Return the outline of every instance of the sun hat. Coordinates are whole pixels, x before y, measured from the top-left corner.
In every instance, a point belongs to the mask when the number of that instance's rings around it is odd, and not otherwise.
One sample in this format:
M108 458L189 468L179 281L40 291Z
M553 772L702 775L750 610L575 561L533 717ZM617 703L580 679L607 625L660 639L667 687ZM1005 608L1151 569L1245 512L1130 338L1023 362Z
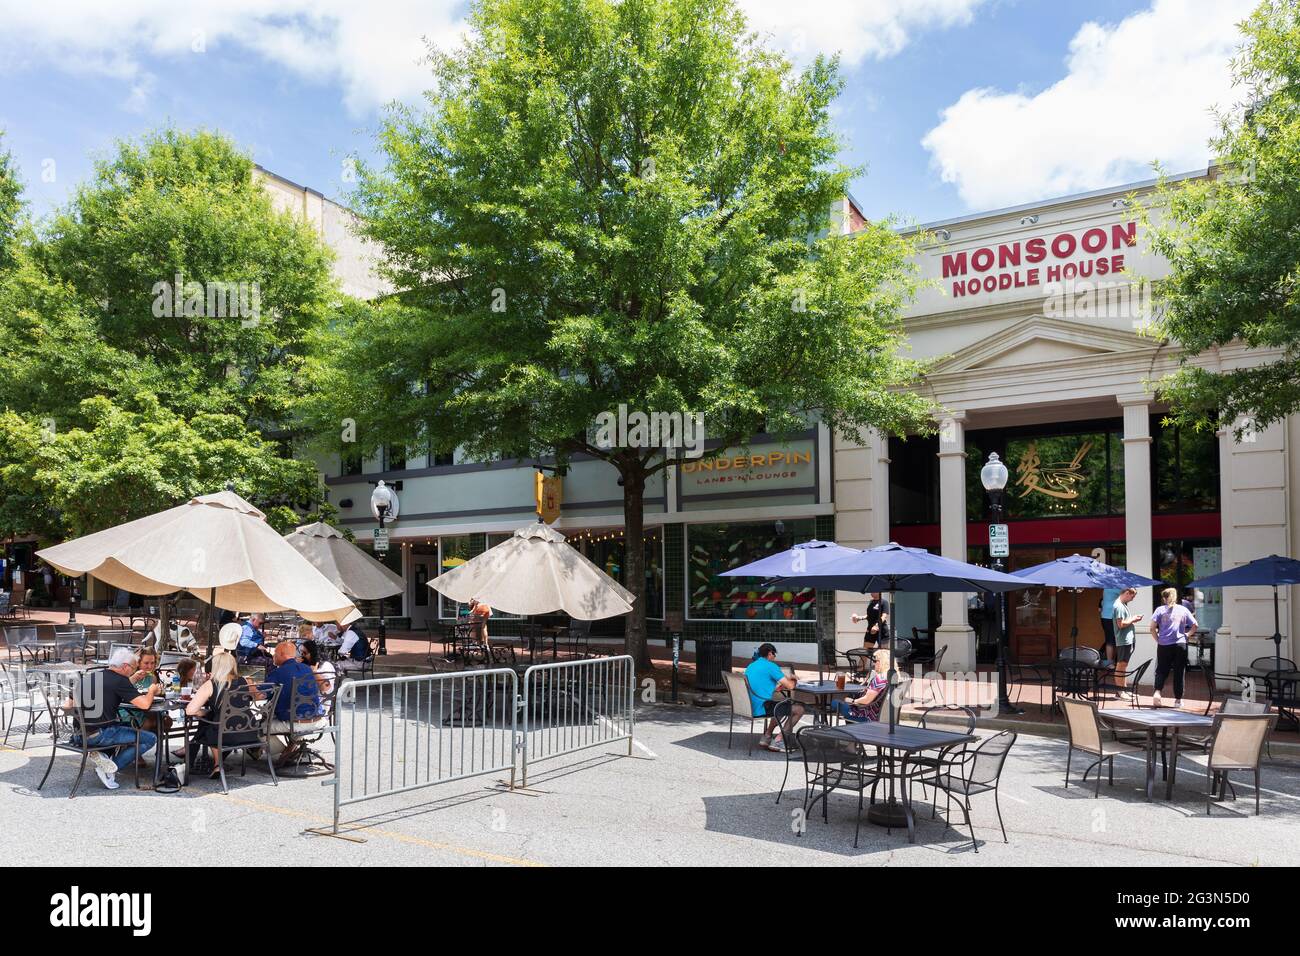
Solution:
M230 622L223 626L220 630L218 639L221 647L228 651L234 651L237 649L242 631L242 625L236 622Z

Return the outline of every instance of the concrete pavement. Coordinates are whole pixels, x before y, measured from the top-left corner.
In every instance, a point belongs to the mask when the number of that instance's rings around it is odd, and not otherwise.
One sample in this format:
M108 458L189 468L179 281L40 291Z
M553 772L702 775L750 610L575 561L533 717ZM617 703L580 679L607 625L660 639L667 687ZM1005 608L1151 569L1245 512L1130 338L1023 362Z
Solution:
M763 751L748 754L743 732L727 750L725 712L655 705L639 707L635 756L627 757L625 742L562 758L534 767L528 793L501 792L497 774L344 808L345 829L364 844L305 833L330 821L330 790L316 778L283 780L274 788L263 770L233 777L229 797L204 778L174 796L133 791L124 773L122 790L106 792L89 772L77 799L67 800L77 758L61 755L43 793L34 790L48 759L47 737L38 736L25 752L0 749L0 808L7 863L130 864L162 846L167 860L239 865L258 857L294 865L716 865L720 866L929 864L978 865L1294 865L1300 862L1300 844L1292 836L1300 811L1300 764L1272 760L1265 768L1263 814L1255 819L1248 786L1238 786L1239 799L1204 815L1203 774L1185 759L1173 803L1143 800L1141 759L1117 760L1115 787L1103 786L1100 800L1088 789L1062 786L1066 744L1058 739L1021 737L1007 762L1001 800L1011 844L1002 844L990 798L974 798L974 818L981 852L972 854L968 837L921 810L917 844L864 822L860 848L851 847L856 799L847 794L832 796L829 825L816 813L799 835L802 770L793 764L786 798L776 805L785 759Z

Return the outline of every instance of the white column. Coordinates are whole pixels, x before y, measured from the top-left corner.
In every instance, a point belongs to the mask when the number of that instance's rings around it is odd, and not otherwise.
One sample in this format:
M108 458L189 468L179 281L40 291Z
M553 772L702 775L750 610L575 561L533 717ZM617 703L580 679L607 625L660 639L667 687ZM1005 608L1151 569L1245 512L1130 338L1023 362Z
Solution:
M1123 430L1125 498L1126 569L1151 577L1154 563L1151 527L1152 514L1151 481L1151 438L1149 424L1152 396L1144 394L1118 397L1123 413ZM1150 588L1139 589L1131 609L1146 617L1136 628L1135 645L1129 669L1134 669L1155 656L1155 643L1148 630L1153 608Z
M941 552L943 556L965 562L967 558L967 518L964 433L965 412L953 412L941 420L939 440ZM946 645L947 651L942 665L945 672L956 671L974 671L976 666L976 636L967 619L967 593L946 592L941 595L943 624L938 628L935 637L935 651Z
M872 430L865 435L861 445L834 437L834 497L836 512L836 542L848 547L869 548L888 541L888 494L889 466L887 438ZM842 651L862 646L865 624L851 622L852 613L866 614L867 596L848 592L836 592L836 647Z

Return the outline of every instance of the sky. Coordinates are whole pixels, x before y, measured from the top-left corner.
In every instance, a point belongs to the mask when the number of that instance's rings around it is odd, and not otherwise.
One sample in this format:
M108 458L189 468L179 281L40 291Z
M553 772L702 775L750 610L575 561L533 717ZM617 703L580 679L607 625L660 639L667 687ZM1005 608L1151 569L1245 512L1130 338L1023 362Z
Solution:
M1215 111L1237 107L1243 95L1232 83L1228 64L1241 39L1235 25L1251 11L1252 0L738 0L754 28L799 65L820 52L841 54L846 88L833 113L847 164L865 167L851 191L867 216L922 223L1147 179L1156 161L1173 173L1206 167ZM259 165L347 203L349 156L376 159L375 134L389 102L418 103L429 74L422 60L425 39L444 47L458 42L468 2L459 0L117 0L0 0L0 130L19 167L33 211L42 216L64 204L116 142L162 126L220 129L240 143Z

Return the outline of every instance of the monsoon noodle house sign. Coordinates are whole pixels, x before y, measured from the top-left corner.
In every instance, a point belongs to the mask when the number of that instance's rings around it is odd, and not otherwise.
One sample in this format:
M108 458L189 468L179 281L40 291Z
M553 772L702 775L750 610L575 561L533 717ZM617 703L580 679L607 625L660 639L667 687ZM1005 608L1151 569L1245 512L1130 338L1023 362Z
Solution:
M1071 280L1097 278L1121 273L1125 268L1125 249L1136 245L1136 221L1104 227L1098 226L1083 230L1063 232L1051 237L1043 236L945 254L942 258L942 278L950 283L951 294L955 298Z

